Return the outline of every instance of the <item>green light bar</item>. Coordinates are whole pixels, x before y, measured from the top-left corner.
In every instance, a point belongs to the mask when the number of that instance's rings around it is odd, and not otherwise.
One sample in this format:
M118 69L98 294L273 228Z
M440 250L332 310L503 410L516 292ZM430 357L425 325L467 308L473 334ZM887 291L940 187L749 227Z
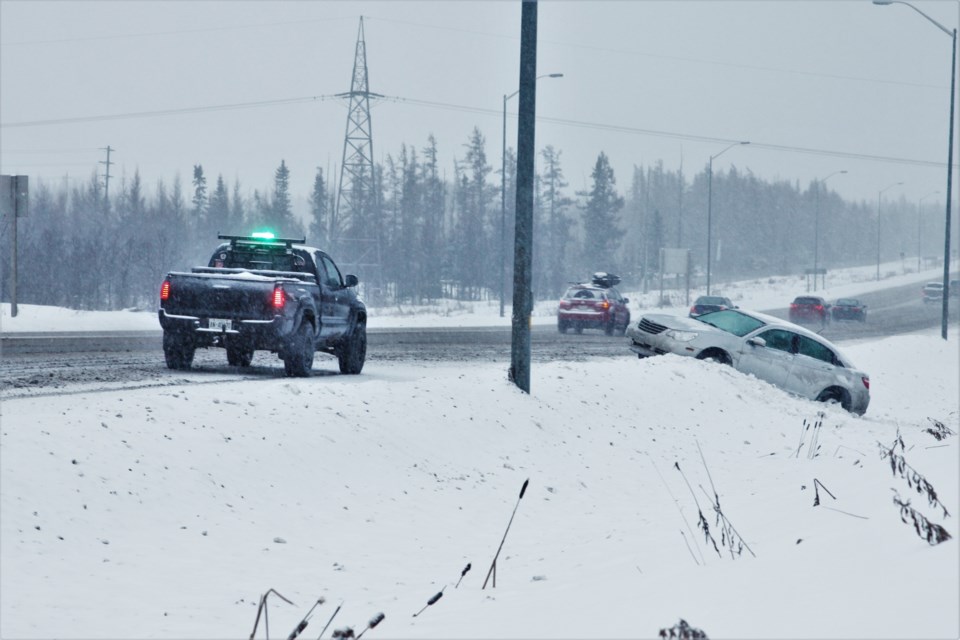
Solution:
M275 239L275 234L271 232L267 231L260 232L253 232L251 235L252 238L261 239L271 240Z

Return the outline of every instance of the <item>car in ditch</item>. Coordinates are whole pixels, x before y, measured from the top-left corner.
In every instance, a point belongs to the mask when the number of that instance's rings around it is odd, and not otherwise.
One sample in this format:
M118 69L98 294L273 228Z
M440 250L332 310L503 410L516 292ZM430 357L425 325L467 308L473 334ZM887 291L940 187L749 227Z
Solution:
M866 322L867 316L867 305L855 298L840 298L830 307L833 321L852 320L862 322Z
M608 335L612 335L616 332L623 335L630 322L629 299L621 295L615 287L621 280L618 276L604 272L596 272L590 282L572 284L565 292L558 305L558 331L565 334L570 328L579 334L585 329L601 329Z
M669 354L713 361L731 366L801 397L818 401L839 403L844 409L858 415L864 414L870 402L870 380L868 374L857 368L845 354L823 337L798 325L758 312L729 309L706 314L693 318L664 314L646 314L625 332L630 340L629 348L641 358Z

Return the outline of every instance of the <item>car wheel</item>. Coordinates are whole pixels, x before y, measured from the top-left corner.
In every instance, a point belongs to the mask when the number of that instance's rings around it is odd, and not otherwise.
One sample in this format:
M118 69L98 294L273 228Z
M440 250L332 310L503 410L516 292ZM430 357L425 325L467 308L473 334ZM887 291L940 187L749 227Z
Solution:
M574 329L575 333L580 334L582 334L584 328L582 323L578 322L574 324Z
M350 339L337 354L340 372L343 374L355 375L360 373L364 365L367 345L367 340L365 322L358 323Z
M609 322L604 325L604 332L607 336L611 336L615 333L616 325L615 318L611 318Z
M724 365L732 365L732 360L726 352L720 349L711 348L705 350L699 354L698 353L697 359L711 361Z
M284 365L286 376L303 377L309 376L313 363L315 349L311 334L311 326L308 322L304 321L289 342L285 351Z
M169 369L178 370L190 368L195 354L195 346L191 337L176 332L165 331L163 335L163 347L166 365Z
M558 320L558 329L559 333L564 334L566 334L568 329L568 325L566 321L562 320Z
M850 397L846 390L838 387L831 387L821 392L817 397L817 401L827 403L838 403L845 411L850 411L851 405Z

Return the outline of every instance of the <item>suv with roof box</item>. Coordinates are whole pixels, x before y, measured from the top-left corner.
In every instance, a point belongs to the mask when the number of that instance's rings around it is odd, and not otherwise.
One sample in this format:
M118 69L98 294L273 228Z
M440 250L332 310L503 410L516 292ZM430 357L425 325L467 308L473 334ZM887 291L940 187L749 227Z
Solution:
M607 335L612 335L616 332L623 335L630 321L630 313L627 306L629 299L622 296L614 286L620 282L619 276L603 272L594 273L590 282L573 284L568 288L559 302L558 317L558 331L565 334L570 328L579 334L586 328L602 329Z

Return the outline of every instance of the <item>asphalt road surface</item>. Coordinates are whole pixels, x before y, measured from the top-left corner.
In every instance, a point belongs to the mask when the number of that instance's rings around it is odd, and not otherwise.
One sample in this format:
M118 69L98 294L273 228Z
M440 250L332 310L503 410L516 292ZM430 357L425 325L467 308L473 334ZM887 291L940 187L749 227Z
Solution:
M229 367L223 349L198 349L191 371L171 371L165 368L159 332L16 333L0 336L0 399L127 388L258 380L284 376L282 362L270 352L257 352L250 368ZM511 356L511 331L507 328L371 329L368 334L368 362L389 361L445 362L474 361L503 363L505 372ZM905 333L941 326L941 304L923 304L917 284L861 295L860 299L868 305L868 322L841 321L811 328L840 345L846 341ZM600 357L632 357L625 337L604 335L601 331L560 334L554 325L534 326L531 331L531 360L536 363L557 360L576 361ZM338 375L336 359L326 354L316 354L313 376ZM950 332L959 331L960 300L954 299L951 303ZM786 319L787 308L764 311Z

